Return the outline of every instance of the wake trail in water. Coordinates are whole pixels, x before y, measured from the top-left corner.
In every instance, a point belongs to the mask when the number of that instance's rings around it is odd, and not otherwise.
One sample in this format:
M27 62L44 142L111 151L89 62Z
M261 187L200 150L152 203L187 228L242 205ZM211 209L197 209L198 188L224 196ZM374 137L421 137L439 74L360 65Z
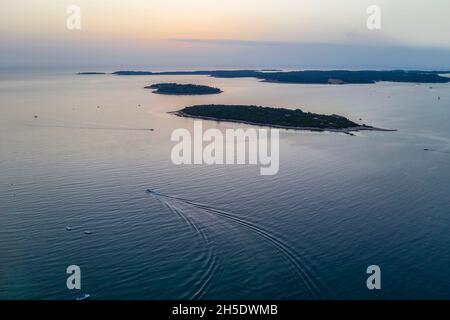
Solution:
M72 129L91 130L103 130L124 131L150 131L150 129L146 128L135 128L115 127L99 127L79 126L73 126L53 125L28 125L34 127L56 128Z
M201 283L200 287L194 292L190 298L193 300L202 298L206 292L206 290L210 284L214 274L217 269L217 260L212 248L210 240L206 232L204 232L202 228L198 226L196 222L185 214L176 206L166 201L162 198L156 195L154 195L156 199L163 203L170 211L178 216L190 227L194 230L196 234L200 235L204 242L207 248L206 270L202 276L200 283Z
M58 120L56 119L39 117L36 121L43 120L51 123L38 123L28 124L28 126L37 127L61 128L70 129L76 129L99 130L114 130L121 131L119 130L130 131L151 131L151 128L133 128L122 126L112 126L108 124L99 123L83 122L77 122L66 120Z
M159 193L151 190L146 191L161 199L165 198L187 204L199 210L202 210L215 216L218 216L255 234L267 241L271 245L277 249L280 254L290 263L303 286L310 296L315 299L318 298L320 299L323 285L315 281L316 277L312 274L312 270L300 255L294 249L271 232L266 230L262 227L252 222L245 220L238 216L232 213L212 207L208 205L182 198ZM181 215L187 216L186 215L180 212Z
M425 151L430 152L445 154L450 154L450 151L439 150L435 149L425 149Z

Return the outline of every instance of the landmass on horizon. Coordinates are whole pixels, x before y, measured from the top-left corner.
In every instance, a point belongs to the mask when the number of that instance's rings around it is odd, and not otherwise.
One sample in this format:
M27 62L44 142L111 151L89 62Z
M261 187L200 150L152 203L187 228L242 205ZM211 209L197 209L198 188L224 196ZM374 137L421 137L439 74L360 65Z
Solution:
M101 72L78 72L77 75L104 75L107 73Z
M266 107L251 105L198 105L186 107L180 110L171 113L181 117L186 117L207 120L233 122L286 129L317 131L328 131L341 132L351 134L352 131L361 131L365 130L380 131L397 131L395 130L382 129L362 124L358 124L340 115L325 115L307 112L300 109L290 110L292 109Z
M446 83L450 82L450 77L441 76L441 74L450 73L450 71L425 71L413 70L409 71L403 70L378 71L368 70L355 71L343 70L336 70L324 71L316 70L294 71L277 71L269 72L254 70L223 70L203 71L170 71L162 72L140 71L117 71L112 73L112 75L123 76L132 76L147 75L151 76L158 75L204 75L219 78L236 78L251 77L259 79L266 82L287 83L312 84L371 84L383 81L390 82L419 83ZM81 75L98 74L93 72L81 73Z
M218 94L223 91L217 88L204 85L187 84L167 83L158 83L160 84L155 84L145 87L145 89L154 89L153 93L157 94L172 95L201 95Z

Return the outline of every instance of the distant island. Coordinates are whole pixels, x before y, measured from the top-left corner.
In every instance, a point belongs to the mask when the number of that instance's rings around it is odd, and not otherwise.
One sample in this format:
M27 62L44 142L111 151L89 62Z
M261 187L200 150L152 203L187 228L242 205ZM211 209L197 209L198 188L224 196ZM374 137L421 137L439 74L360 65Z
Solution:
M220 89L204 85L185 84L169 83L160 83L144 87L147 89L155 89L154 93L158 94L171 95L201 95L218 94L222 92Z
M81 75L103 75L107 73L99 72L79 72L76 74Z
M377 128L363 124L358 124L344 117L337 115L324 115L302 111L300 108L295 110L280 108L265 107L250 105L197 105L187 107L171 113L181 117L187 117L200 119L233 122L264 126L298 130L323 131L329 131L342 132L350 134L353 131L369 130L382 131L396 131Z
M440 74L450 73L450 71L408 71L402 70L380 71L350 71L342 70L322 71L318 70L300 71L281 71L267 72L252 70L217 70L213 71L175 71L161 72L139 71L118 71L111 74L121 76L125 75L130 76L147 75L151 76L158 75L204 75L219 78L234 78L251 77L259 79L266 82L287 83L312 84L371 84L383 81L392 82L415 83L446 83L450 82L450 77L444 77Z

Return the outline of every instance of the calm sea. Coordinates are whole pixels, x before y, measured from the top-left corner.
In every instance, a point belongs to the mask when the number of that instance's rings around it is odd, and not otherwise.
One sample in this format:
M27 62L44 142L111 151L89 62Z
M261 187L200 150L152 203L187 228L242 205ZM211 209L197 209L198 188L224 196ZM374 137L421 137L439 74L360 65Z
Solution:
M75 264L81 267L82 291L97 299L374 299L450 298L450 84L393 84L331 86L263 83L253 79L219 79L202 76L76 76L73 71L26 71L2 70L0 76L0 299L72 299L80 293L66 289L66 267ZM217 166L174 166L170 159L172 130L179 128L192 129L193 121L166 114L184 106L204 103L249 104L294 108L320 113L335 113L369 125L399 130L395 132L366 132L351 136L343 134L282 131L280 135L280 170L276 176L260 176L259 166L245 165ZM216 86L224 91L221 95L189 97L156 95L142 87L159 82L197 83ZM382 290L370 291L366 288L367 266L376 264L381 267ZM223 129L249 126L205 121L204 127ZM167 196L156 198L144 192L148 188L156 189Z

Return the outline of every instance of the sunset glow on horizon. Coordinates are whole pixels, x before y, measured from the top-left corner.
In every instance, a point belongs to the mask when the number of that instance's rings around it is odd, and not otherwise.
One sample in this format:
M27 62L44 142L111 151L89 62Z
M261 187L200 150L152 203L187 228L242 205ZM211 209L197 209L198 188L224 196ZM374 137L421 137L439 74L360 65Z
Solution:
M375 46L398 45L422 48L435 48L450 49L448 33L450 22L447 18L450 7L450 1L438 0L426 2L418 0L376 1L383 13L383 27L375 32L368 30L366 26L367 14L366 9L375 2L368 0L347 0L344 6L341 1L329 0L247 0L243 1L233 0L168 0L133 0L129 1L109 0L64 0L60 1L42 0L19 0L2 5L0 32L3 42L5 59L16 60L24 51L50 47L64 51L88 53L84 48L98 47L96 51L116 51L137 49L133 54L138 55L145 50L162 54L185 54L185 50L201 50L233 46L232 50L236 49L237 41L257 43L262 42L312 44L325 44ZM66 29L67 9L71 5L77 5L81 11L81 30L71 31ZM45 52L43 58L52 61ZM186 41L173 41L173 39L185 39Z

